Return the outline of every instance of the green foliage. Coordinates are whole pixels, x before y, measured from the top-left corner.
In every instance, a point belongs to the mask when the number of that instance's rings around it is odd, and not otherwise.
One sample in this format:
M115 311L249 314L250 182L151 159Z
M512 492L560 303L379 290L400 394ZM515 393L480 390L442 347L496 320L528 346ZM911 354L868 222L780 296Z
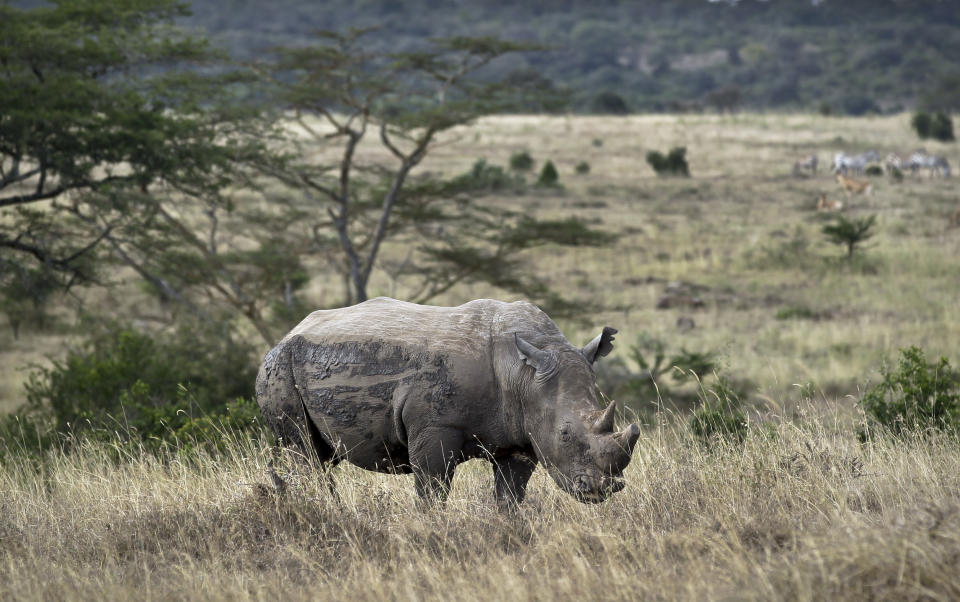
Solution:
M523 151L512 154L509 160L510 169L517 171L528 171L532 169L534 164L533 158L528 151Z
M555 187L559 185L559 175L557 170L551 160L547 160L544 164L540 172L537 183L537 186L546 187Z
M686 177L690 176L689 167L685 158L686 151L686 147L676 147L671 149L666 156L658 151L651 151L647 153L646 158L647 163L652 167L658 176L681 176Z
M16 340L19 336L22 326L45 327L50 320L47 310L47 305L56 292L60 289L60 283L49 271L42 268L25 265L21 262L11 261L4 261L0 257L0 313L5 315Z
M603 375L604 385L613 394L619 397L647 399L659 395L665 397L670 393L668 385L662 377L669 372L674 383L681 384L693 379L702 381L715 371L718 365L717 354L712 351L701 352L682 349L669 354L666 342L645 332L639 334L629 349L629 356L641 371L634 373L623 371L616 373L616 366L610 366L614 371L606 371L607 366L599 365L605 371Z
M691 430L699 441L705 445L721 440L736 443L742 443L749 431L749 424L743 411L740 396L725 377L721 377L701 395L701 404L692 414L689 419L689 423Z
M496 192L511 189L517 189L523 186L523 180L515 175L508 174L501 166L490 164L482 158L475 161L470 170L453 178L446 186L447 191L478 193Z
M589 173L591 168L589 163L585 161L580 161L575 167L575 172L578 174L585 174Z
M629 114L630 110L625 100L617 93L610 91L603 91L595 96L591 104L592 112L599 114L624 115Z
M931 113L924 111L918 111L913 116L911 120L911 125L921 139L935 139L941 141L951 141L955 140L952 118L948 114L941 112Z
M342 32L377 25L378 47L399 50L422 47L425 40L454 35L471 35L479 31L496 32L508 39L539 40L549 49L535 56L520 55L501 65L491 65L488 72L524 86L574 91L568 111L593 112L596 95L605 90L614 91L632 111L661 111L726 88L739 87L744 104L759 108L795 108L826 103L838 114L908 106L929 95L932 109L951 110L959 109L955 66L957 13L954 3L942 0L916 1L906 11L901 3L821 2L812 7L809 0L790 2L709 2L705 0L583 3L570 0L527 3L493 1L463 5L432 0L412 0L402 3L330 0L319 14L301 0L281 0L270 17L289 46L305 46L316 28ZM263 17L255 2L196 0L190 3L196 15L187 23L206 28L243 60L255 58L260 49L276 43L277 35L262 25ZM508 108L511 112L542 112L544 106L535 95ZM400 11L419 18L402 20ZM671 68L671 62L687 64L685 68Z
M257 414L255 403L251 401L256 372L252 346L237 341L226 328L198 323L171 333L148 334L123 326L113 325L95 334L83 344L69 350L65 358L32 373L26 385L27 404L16 413L27 424L41 425L49 440L51 433L122 433L124 437L155 444L172 437L187 438L211 435L218 425L242 429L252 428Z
M851 258L858 246L876 234L872 230L876 222L876 215L871 215L865 218L855 219L848 219L842 216L838 216L835 222L823 226L822 231L832 243L847 247L847 259Z
M809 320L815 320L820 318L820 315L815 311L805 306L790 306L778 310L775 315L775 319L780 320L790 320L794 319Z
M955 140L952 118L946 113L939 112L934 115L930 128L930 137L937 140L945 142L950 142Z
M932 123L932 118L931 114L925 111L918 111L911 117L911 126L916 132L921 139L926 139L930 138L931 127Z
M871 165L866 168L864 172L866 176L873 176L878 177L885 175L882 167L875 165Z
M713 107L719 112L728 112L736 110L742 102L742 93L739 87L735 86L730 86L710 91L705 97L703 102Z
M923 351L915 346L900 350L899 363L895 369L881 368L882 381L866 392L860 402L869 422L860 431L861 438L868 437L878 426L897 436L934 430L949 431L960 435L960 371L952 367L946 357L942 357L936 362L927 362Z

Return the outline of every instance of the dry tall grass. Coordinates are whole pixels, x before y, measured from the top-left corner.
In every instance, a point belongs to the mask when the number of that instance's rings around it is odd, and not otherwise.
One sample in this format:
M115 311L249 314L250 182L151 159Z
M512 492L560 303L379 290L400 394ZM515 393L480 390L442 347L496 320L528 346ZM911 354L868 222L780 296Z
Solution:
M225 452L188 461L127 452L115 462L116 448L84 443L71 454L53 452L41 466L8 457L0 471L0 599L304 599L367 600L402 599L482 600L623 599L911 599L944 600L960 598L960 457L956 441L934 439L859 445L836 414L802 415L753 432L743 447L718 443L706 448L696 443L681 423L671 420L645 431L627 475L628 487L601 506L582 505L557 490L540 469L531 484L530 499L514 516L497 513L488 465L476 460L460 468L449 503L427 511L416 510L410 479L337 468L339 502L318 481L305 473L282 499L266 487L265 465L271 456L263 441L234 440Z

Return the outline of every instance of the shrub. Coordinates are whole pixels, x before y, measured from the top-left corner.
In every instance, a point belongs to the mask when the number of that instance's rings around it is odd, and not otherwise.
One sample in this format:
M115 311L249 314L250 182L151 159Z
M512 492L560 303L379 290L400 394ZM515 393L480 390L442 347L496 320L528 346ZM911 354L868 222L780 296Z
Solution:
M528 151L522 151L511 155L509 161L509 165L512 170L519 171L527 171L531 170L534 164L534 160Z
M581 174L586 174L590 172L590 167L589 163L585 161L580 161L575 167L576 173Z
M558 185L559 175L552 161L547 160L540 172L537 184L538 186L551 187Z
M623 379L620 383L628 395L645 397L655 395L658 387L661 394L667 393L667 384L659 378L670 371L675 382L681 383L693 378L702 380L717 368L717 354L712 351L700 352L683 349L668 356L665 341L646 333L642 333L637 336L635 343L630 346L629 354L641 371Z
M952 119L950 116L944 113L936 113L933 118L930 128L930 136L937 140L947 142L955 140Z
M955 140L952 119L947 113L939 112L932 114L925 111L919 111L912 116L911 125L921 139L925 139L932 138L941 141L951 141Z
M625 115L630 112L629 108L625 100L617 93L610 91L602 91L592 100L591 107L594 113L603 114Z
M883 176L884 173L882 167L875 165L871 165L866 168L864 173L868 176Z
M867 392L859 402L868 419L868 424L859 432L862 439L878 426L898 436L931 430L947 430L960 434L960 372L951 367L947 358L941 357L936 363L928 363L922 350L915 346L900 350L899 365L893 370L881 368L882 381Z
M658 176L689 176L689 168L685 156L686 151L685 147L675 147L665 156L658 151L651 151L647 153L646 158L647 162L654 170Z
M511 175L501 166L486 163L486 159L481 158L475 161L470 170L453 178L448 185L450 193L463 192L491 192L520 187L522 183L522 177L518 175Z
M705 444L709 444L719 439L739 443L745 439L749 429L749 424L742 410L742 403L739 396L734 390L730 382L725 377L720 377L701 397L702 404L691 415L689 421L690 428L699 441Z
M876 215L872 215L865 218L849 220L840 215L834 223L823 226L822 231L832 243L847 247L847 258L852 257L857 247L875 234L871 231L876 221Z
M928 139L930 136L932 118L930 114L924 111L919 111L912 116L911 125L921 139Z
M83 344L68 351L66 358L31 374L26 385L27 403L19 412L25 420L44 425L52 432L117 432L125 437L159 444L164 438L212 435L217 424L247 429L257 415L256 405L252 400L257 369L252 347L234 339L226 327L196 324L171 333L147 334L126 326L111 326L93 336Z

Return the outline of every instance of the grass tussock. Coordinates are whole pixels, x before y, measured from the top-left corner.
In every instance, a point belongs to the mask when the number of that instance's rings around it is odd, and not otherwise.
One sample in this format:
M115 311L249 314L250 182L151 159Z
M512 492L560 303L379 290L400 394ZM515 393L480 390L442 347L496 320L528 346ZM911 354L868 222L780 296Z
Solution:
M266 466L273 456L265 441L236 438L218 455L161 456L99 443L79 443L70 454L53 450L40 462L9 453L0 467L0 599L457 599L461 600L586 598L593 599L956 599L960 594L960 456L957 440L947 437L879 438L862 445L831 416L752 429L743 442L700 445L682 421L672 419L644 432L627 475L628 487L603 505L582 505L556 489L540 469L532 480L529 499L514 515L496 512L489 465L476 460L461 467L447 505L417 511L409 477L382 476L343 466L335 471L338 495L333 497L316 475L280 462L292 486L281 497L271 488Z

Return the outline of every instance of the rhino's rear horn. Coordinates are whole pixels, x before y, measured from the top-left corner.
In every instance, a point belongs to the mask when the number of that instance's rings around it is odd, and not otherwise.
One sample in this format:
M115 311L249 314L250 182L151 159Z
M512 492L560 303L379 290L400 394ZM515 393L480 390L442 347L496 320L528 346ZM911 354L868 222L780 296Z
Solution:
M614 424L614 420L616 412L616 401L612 400L603 413L595 422L593 426L593 430L598 433L605 433L612 432Z

